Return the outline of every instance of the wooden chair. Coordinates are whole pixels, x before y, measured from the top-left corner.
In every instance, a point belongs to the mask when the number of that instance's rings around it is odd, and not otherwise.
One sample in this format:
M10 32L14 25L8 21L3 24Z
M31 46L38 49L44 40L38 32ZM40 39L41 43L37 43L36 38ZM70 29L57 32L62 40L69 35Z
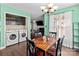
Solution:
M43 53L40 49L36 48L34 42L33 42L27 38L26 37L27 41L27 52L28 56L37 56L41 55L42 57Z
M49 34L51 34L55 36L56 39L57 33L58 32L49 32Z
M63 37L58 39L57 45L56 48L52 48L48 50L50 51L47 52L48 55L53 56L61 56L62 44L63 44L64 36Z
M49 33L48 37L55 38L57 38L57 32L49 32ZM57 43L56 44L55 43L53 47L57 48L56 47ZM51 34L51 35L50 36L50 34Z
M36 54L35 45L33 41L32 43L32 41L27 39L27 51L29 56L35 56Z

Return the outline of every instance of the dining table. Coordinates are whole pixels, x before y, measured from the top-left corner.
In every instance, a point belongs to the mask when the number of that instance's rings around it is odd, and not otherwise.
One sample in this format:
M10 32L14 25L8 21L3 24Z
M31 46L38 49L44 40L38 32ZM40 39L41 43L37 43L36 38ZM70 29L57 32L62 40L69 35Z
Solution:
M47 52L51 47L55 45L58 40L56 39L58 38L53 37L55 38L51 37L53 38L49 38L49 41L47 38L45 39L42 37L37 37L39 38L34 38L32 41L34 42L36 47L41 50L43 51L43 56L45 56ZM47 41L44 41L45 40Z

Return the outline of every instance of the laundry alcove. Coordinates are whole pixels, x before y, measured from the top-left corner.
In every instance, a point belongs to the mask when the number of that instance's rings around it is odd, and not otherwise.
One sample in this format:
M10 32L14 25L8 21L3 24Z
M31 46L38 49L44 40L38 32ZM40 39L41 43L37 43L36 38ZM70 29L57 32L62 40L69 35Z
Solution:
M16 25L25 25L24 21L22 24L22 21L15 20L17 21L12 20L13 23L12 24L11 22L8 18L8 22L6 22L6 14L8 14L7 17L10 13L11 15L9 16L13 15L22 16L21 19L24 19L25 16L27 19L26 25L27 24L26 26L27 28L28 35L27 35L30 40L30 34L31 30L30 32L31 28L31 24L30 26L31 22L31 14L27 12L25 12L22 10L15 8L12 7L7 5L8 4L0 4L0 49L6 48L6 24L10 25L9 24L14 25L18 24ZM17 18L18 18L18 17L17 16ZM13 21L14 21L15 22L13 22Z

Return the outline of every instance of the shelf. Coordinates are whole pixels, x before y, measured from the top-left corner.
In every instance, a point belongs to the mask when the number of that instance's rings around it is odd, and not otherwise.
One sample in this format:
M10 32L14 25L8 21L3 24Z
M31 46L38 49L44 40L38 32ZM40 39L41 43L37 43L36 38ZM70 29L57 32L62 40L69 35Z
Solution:
M75 40L73 41L79 41L79 38L74 38Z
M26 18L22 16L14 15L10 14L6 14L6 25L26 25Z
M79 37L79 35L77 36L78 35L74 35L74 37Z
M75 22L74 24L73 22L73 34L74 32L73 37L74 41L73 39L74 45L74 49L78 50L77 49L79 50L79 22Z
M75 30L79 30L79 29L73 29Z
M75 44L79 44L79 41L74 41Z
M79 29L74 29L75 32L76 30L79 31Z
M74 36L79 36L79 34L78 33L74 33Z
M76 44L73 45L79 46L79 43L78 45L79 42L73 42Z
M79 47L75 46L74 47L75 49L79 49Z
M79 31L74 31L74 35L79 35Z

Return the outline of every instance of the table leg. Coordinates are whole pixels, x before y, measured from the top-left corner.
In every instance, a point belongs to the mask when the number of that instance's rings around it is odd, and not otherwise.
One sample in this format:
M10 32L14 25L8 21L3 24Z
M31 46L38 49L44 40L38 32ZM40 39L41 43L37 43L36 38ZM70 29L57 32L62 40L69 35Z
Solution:
M37 49L38 49L43 52L43 56L46 56L46 51L43 50L37 47Z
M46 56L46 51L43 51L43 56Z

